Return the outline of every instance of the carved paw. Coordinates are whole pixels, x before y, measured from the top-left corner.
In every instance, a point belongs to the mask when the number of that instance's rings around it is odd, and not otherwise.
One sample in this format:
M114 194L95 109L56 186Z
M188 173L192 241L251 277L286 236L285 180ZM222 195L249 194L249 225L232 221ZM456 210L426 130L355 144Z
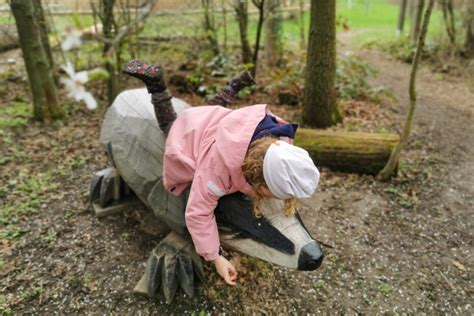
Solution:
M123 181L115 168L111 167L95 173L91 181L89 196L97 216L105 216L115 214L122 211L132 204L138 201L131 193L127 184Z
M147 262L146 271L134 289L134 292L147 295L152 298L157 292L161 288L167 303L171 303L179 287L191 298L194 294L194 288L198 280L205 281L201 260L194 250L194 246L190 240L186 239L175 233L171 232L151 253Z

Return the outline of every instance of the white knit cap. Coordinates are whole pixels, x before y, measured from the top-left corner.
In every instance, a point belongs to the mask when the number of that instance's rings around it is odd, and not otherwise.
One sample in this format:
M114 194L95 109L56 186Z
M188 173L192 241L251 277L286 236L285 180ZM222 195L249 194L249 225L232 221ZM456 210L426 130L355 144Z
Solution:
M299 198L309 198L314 192L318 185L320 174L306 150L290 144L284 141L275 141L267 150L264 158L263 167L263 173L266 184L274 196L280 199Z

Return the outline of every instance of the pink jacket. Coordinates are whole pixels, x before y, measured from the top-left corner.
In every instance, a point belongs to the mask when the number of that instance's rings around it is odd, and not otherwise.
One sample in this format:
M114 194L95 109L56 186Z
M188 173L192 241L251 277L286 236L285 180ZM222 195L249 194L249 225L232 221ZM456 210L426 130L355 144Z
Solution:
M190 193L185 213L186 225L191 235L198 254L208 261L215 260L219 255L219 237L214 212L219 198L225 195L239 191L247 194L251 193L251 187L246 181L241 170L241 166L244 159L253 134L259 122L270 112L265 104L261 104L233 110L218 106L205 106L193 107L180 114L170 129L166 143L164 160L163 181L165 189L177 197L192 182ZM283 124L284 121L278 118Z

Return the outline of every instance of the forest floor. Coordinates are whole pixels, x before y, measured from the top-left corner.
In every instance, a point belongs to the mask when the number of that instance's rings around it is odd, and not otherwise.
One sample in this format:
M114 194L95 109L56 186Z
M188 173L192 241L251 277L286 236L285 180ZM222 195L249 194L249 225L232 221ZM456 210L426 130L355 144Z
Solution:
M307 228L324 246L326 257L321 268L312 272L298 272L275 266L234 253L230 253L239 270L239 284L235 288L224 285L210 268L206 270L210 286L200 288L193 299L180 293L171 305L164 304L162 295L152 299L133 295L132 289L144 271L144 263L150 251L168 231L145 210L139 207L123 214L99 220L95 217L87 199L89 183L92 173L107 167L106 157L99 144L100 125L105 110L90 112L76 105L67 105L69 118L48 128L24 120L21 112L29 112L18 105L14 113L5 105L27 101L26 80L18 75L2 79L0 113L0 199L2 232L0 238L0 307L4 314L96 313L101 314L176 314L210 312L214 314L281 313L385 313L474 314L473 306L474 176L474 88L460 77L445 75L441 78L433 74L428 67L422 67L418 80L418 106L410 142L402 154L398 177L381 183L370 176L338 173L322 168L320 187L314 197L303 201L299 210ZM357 52L380 72L375 82L391 89L398 100L384 102L380 105L367 102L347 102L344 106L345 122L335 129L400 131L404 123L410 66L392 59L376 51L361 50ZM271 106L275 112L287 117L292 110L283 106ZM264 96L256 95L240 102L265 102ZM1 119L15 114L16 120ZM196 100L181 96L191 102Z

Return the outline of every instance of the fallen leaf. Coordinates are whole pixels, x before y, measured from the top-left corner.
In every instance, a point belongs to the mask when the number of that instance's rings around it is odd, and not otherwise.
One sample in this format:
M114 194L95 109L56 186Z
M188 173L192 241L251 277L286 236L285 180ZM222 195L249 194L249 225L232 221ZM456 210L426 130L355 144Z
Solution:
M466 271L466 269L464 265L459 262L455 260L452 260L453 265L457 267L458 269L462 271Z

